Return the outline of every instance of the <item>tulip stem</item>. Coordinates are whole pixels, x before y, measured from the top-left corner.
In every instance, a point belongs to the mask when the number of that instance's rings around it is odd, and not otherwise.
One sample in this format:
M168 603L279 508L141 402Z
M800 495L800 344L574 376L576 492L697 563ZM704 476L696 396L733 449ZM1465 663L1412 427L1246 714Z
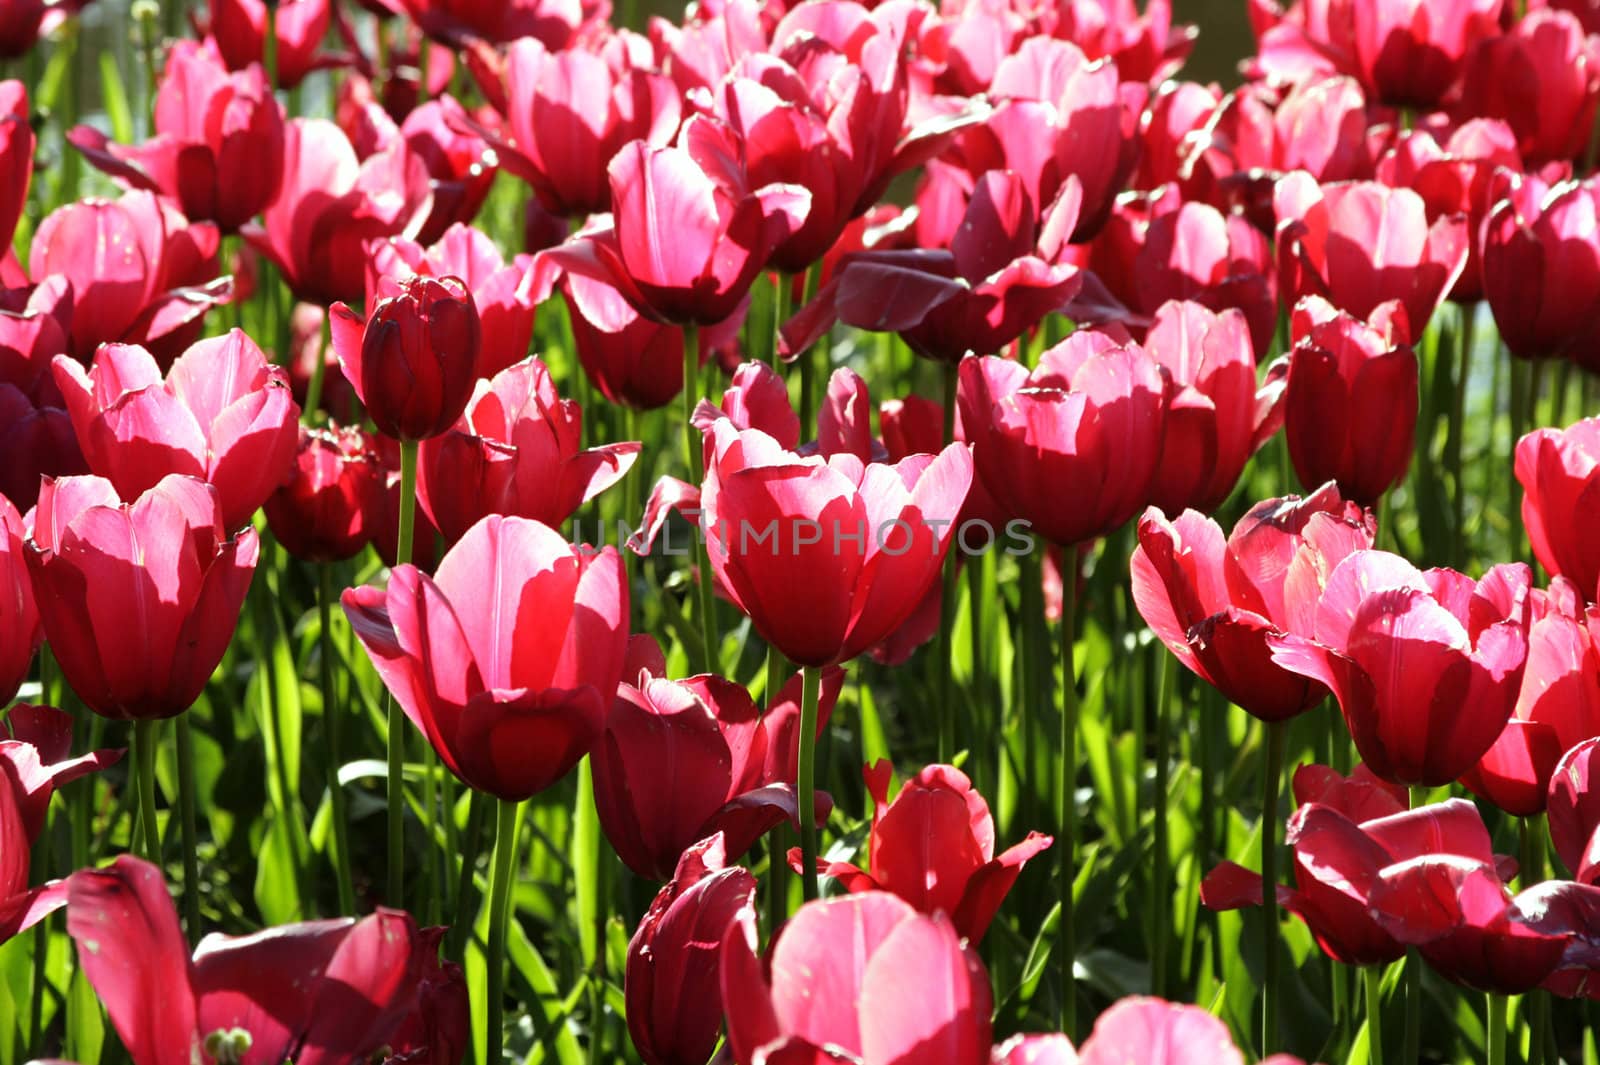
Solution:
M406 736L403 715L392 694L387 696L387 778L386 782L388 866L387 870L386 903L396 908L403 908L404 862L404 753ZM413 545L418 448L416 441L400 441L401 474L396 565L410 564L413 556Z
M471 794L467 824L461 842L461 866L458 872L456 899L446 943L446 957L461 959L466 937L471 930L471 924L460 916L468 911L469 898L474 880L483 831L483 822L490 799L481 792L474 790Z
M779 353L782 327L789 315L789 310L792 297L792 277L781 272L773 273L773 328L769 353L769 364L776 371L781 370L781 359Z
M189 712L178 715L176 723L176 738L178 773L178 792L183 852L185 930L191 945L197 943L200 934L201 920L199 893L198 845L195 796L194 751Z
M1287 722L1266 722L1267 738L1266 760L1264 768L1261 838L1262 894L1265 913L1262 1040L1261 1051L1265 1056L1273 1053L1278 1044L1281 935L1277 897L1278 877L1278 809L1287 735Z
M819 709L821 667L808 665L803 667L801 716L799 726L797 771L802 863L801 880L804 900L809 901L818 898L817 855L817 830L815 814L815 789L814 784L816 725Z
M1487 1027L1487 1065L1505 1065L1506 1055L1506 1021L1505 1000L1503 996L1491 993L1486 996Z
M161 867L161 854L160 839L156 821L155 786L155 754L157 719L142 719L135 722L133 742L142 834L146 859Z
M1463 441L1466 429L1466 413L1469 373L1474 344L1474 329L1477 305L1471 303L1461 306L1462 323L1457 333L1458 349L1458 362L1453 401L1452 417L1447 443L1446 461L1451 471L1454 486L1452 515L1453 561L1457 568L1466 569L1466 540L1465 535L1466 495L1462 457Z
M1170 753L1169 742L1171 719L1169 708L1176 687L1175 657L1158 644L1156 649L1162 659L1154 723L1155 737L1153 815L1154 824L1153 847L1154 851L1151 980L1151 994L1164 998L1169 934L1171 890L1167 791Z
M335 875L341 916L355 915L355 900L352 877L346 803L339 775L342 763L338 710L334 681L334 653L331 626L332 604L334 597L331 565L317 565L319 582L318 592L320 676L327 776L333 824Z
M1402 1061L1407 1065L1416 1065L1420 1058L1422 995L1421 978L1422 960L1415 947L1408 949L1405 961L1406 1012ZM1409 789L1409 808L1415 810L1426 804L1428 789L1421 784L1412 784Z
M1545 875L1545 854L1544 847L1545 829L1543 815L1536 814L1519 818L1519 876L1521 889L1525 890L1543 880ZM1542 1065L1546 1039L1550 1022L1549 997L1534 990L1522 999L1528 1028L1528 1050L1525 1065Z
M1362 968L1366 993L1366 1008L1368 1043L1368 1062L1372 1065L1383 1065L1384 1053L1382 1027L1382 1000L1381 989L1384 967L1380 965L1372 965Z
M1060 909L1058 928L1058 949L1063 977L1061 1012L1062 1031L1076 1040L1076 935L1073 891L1076 868L1076 807L1074 789L1076 779L1078 716L1075 659L1077 582L1079 549L1074 545L1062 549L1060 638L1059 651L1061 671L1060 749L1056 759L1056 811L1061 837L1057 844Z
M512 877L517 838L519 804L513 800L499 799L492 869L487 957L487 1050L484 1059L485 1065L498 1065L502 1061L505 951Z
M323 391L326 373L326 354L331 344L331 315L323 313L321 328L321 345L318 351L307 388L305 405L302 414L302 420L309 425L315 425Z
M700 486L704 480L703 437L692 420L699 397L699 362L700 338L698 326L690 322L682 327L684 360L683 383L683 430L688 467L694 484ZM694 533L698 576L695 581L697 600L696 606L703 652L701 667L702 672L716 672L719 667L719 659L709 561L704 534L698 523Z
M938 757L940 762L949 763L954 757L957 746L955 698L953 679L954 646L953 641L959 570L957 550L952 545L943 562L938 664L940 687L940 696L936 714L938 730ZM943 366L944 391L943 404L943 445L953 443L957 392L957 363L948 363Z

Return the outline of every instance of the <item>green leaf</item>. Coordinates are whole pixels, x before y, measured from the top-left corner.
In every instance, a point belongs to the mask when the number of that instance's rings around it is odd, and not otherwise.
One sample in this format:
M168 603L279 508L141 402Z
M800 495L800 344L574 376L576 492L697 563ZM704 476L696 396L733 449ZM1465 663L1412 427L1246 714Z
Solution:
M104 105L114 141L124 144L132 143L135 139L135 129L124 84L113 51L104 51L99 54L100 86Z

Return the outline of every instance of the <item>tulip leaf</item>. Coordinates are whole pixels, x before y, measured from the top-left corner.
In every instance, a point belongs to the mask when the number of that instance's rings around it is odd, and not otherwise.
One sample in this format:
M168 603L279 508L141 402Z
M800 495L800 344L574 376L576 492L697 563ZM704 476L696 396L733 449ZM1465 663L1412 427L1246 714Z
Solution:
M134 125L126 91L113 52L105 51L99 55L100 85L103 101L113 140L124 144L133 142L135 138Z
M600 829L596 806L591 758L584 758L577 768L577 793L574 805L571 838L570 864L575 874L573 913L577 927L581 954L585 968L593 973L600 955L602 926L600 887L602 877Z
M305 915L298 886L297 861L286 820L273 810L259 850L253 896L267 924L279 924L302 919Z

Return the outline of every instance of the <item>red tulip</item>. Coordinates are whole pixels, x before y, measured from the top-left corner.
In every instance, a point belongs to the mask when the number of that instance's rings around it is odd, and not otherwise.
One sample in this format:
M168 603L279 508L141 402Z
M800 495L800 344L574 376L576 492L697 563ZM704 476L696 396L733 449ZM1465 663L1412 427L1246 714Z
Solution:
M1206 86L1194 81L1166 81L1155 87L1140 127L1140 149L1135 170L1129 181L1129 188L1137 190L1154 190L1180 179L1188 169L1186 158L1194 141L1203 134L1204 128L1222 103L1221 90L1215 85Z
M153 356L137 345L103 345L87 375L76 361L57 355L53 371L90 470L109 479L119 496L130 500L171 474L189 475L215 487L225 530L242 527L287 475L294 456L300 410L292 399L285 371L272 365L249 337L236 328L229 335L196 343L174 362L164 381Z
M628 630L628 591L622 564L614 548L573 547L547 526L524 518L491 516L476 524L441 560L436 580L405 564L391 570L387 591L369 587L346 590L343 606L375 667L411 721L421 729L450 770L471 787L504 800L522 801L559 780L595 745L621 675Z
M418 934L422 963L417 989L417 1007L403 1019L391 1039L384 1065L459 1065L466 1053L471 1035L470 998L462 965L438 959L438 946L448 929L436 927L421 930Z
M1336 309L1318 296L1302 298L1293 311L1283 418L1290 457L1301 485L1310 486L1336 480L1345 496L1365 505L1376 506L1390 488L1404 480L1410 464L1418 405L1418 362L1409 342L1405 313L1397 302L1379 306L1369 322Z
M22 511L32 508L38 498L42 477L72 476L88 473L88 468L79 450L68 413L56 406L35 404L20 388L0 381L0 451L7 459L0 463L0 493Z
M1600 785L1600 735L1584 740L1565 752L1551 776L1547 800L1549 832L1555 851L1567 868L1578 881L1588 884L1600 883Z
M863 771L874 805L868 871L851 864L818 859L818 873L839 879L847 892L891 891L923 913L948 915L959 935L978 944L1027 861L1049 847L1053 838L1031 831L1024 841L995 856L994 824L987 804L965 775L950 765L929 765L905 784L891 803L888 794L893 768L883 760ZM800 865L797 848L789 854L791 865Z
M16 225L23 212L31 179L36 138L29 121L30 111L26 88L19 80L0 81L0 250L10 249ZM7 23L19 13L11 12L0 18L0 24ZM0 55L5 55L4 31L0 31ZM1 8L7 0L0 0Z
M111 145L104 134L87 125L74 128L67 137L96 166L129 186L149 190L176 201L188 218L215 222L225 232L234 232L276 198L282 177L284 148L284 117L259 66L253 64L231 75L216 52L194 41L180 40L169 51L155 102L155 136L137 146Z
M209 36L231 70L242 70L251 65L265 63L265 37L270 23L275 38L276 76L273 88L293 89L311 72L332 62L317 53L329 29L332 0L215 0L210 6Z
M959 402L964 426L969 427L979 479L1002 506L1051 543L1070 547L1102 536L1121 526L1147 503L1163 441L1164 384L1157 363L1138 346L1120 345L1108 334L1081 330L1043 354L1036 370L996 357L964 360L960 367Z
M1141 616L1179 661L1253 716L1268 721L1286 720L1320 703L1327 689L1274 663L1268 638L1283 634L1308 639L1313 635L1316 606L1328 574L1351 553L1372 547L1376 520L1356 504L1344 501L1330 483L1303 500L1293 497L1260 502L1236 525L1226 541L1215 521L1191 510L1169 522L1155 507L1147 511L1138 526L1139 544L1131 559L1132 592Z
M171 474L130 502L121 501L110 481L90 476L43 481L26 554L45 633L65 680L91 710L111 718L135 720L170 717L185 711L198 697L229 644L256 563L259 540L249 526L229 540L215 489L197 479Z
M432 197L431 206L415 239L422 244L434 244L453 225L470 223L480 210L490 190L496 171L497 158L483 139L469 129L467 111L452 97L446 93L407 109L399 127L377 102L353 103L348 110L340 109L340 125L363 161L399 142L426 168Z
M12 707L0 725L0 836L7 844L0 856L0 944L5 942L66 903L68 887L64 881L54 881L29 889L30 861L34 845L43 832L50 799L57 788L77 778L113 764L123 755L121 750L103 750L71 759L72 716L54 708L20 703Z
M1590 608L1586 617L1581 598L1571 584L1558 577L1547 593L1533 593L1532 623L1529 630L1527 664L1516 706L1497 742L1461 781L1474 792L1515 816L1531 816L1543 811L1552 776L1563 753L1588 737L1600 735L1600 648L1595 645L1594 634L1600 631L1600 608Z
M0 0L0 59L15 59L25 56L32 48L40 36L43 22L50 9L45 0ZM0 246L7 246L9 242L0 242Z
M609 5L586 0L581 4L563 4L548 0L378 0L392 9L406 14L429 35L444 43L458 47L476 39L497 45L531 37L553 49L563 47L575 34L584 20L602 11L609 12Z
M915 1060L921 1065L985 1065L990 1051L990 988L982 964L943 917L926 917L897 897L882 891L806 903L779 933L766 966L755 955L754 910L745 907L723 941L721 969L722 999L728 1022L728 1042L737 1065L859 1060L864 1065L884 1065Z
M1275 664L1328 685L1337 699L1361 757L1379 777L1399 783L1434 787L1449 783L1470 769L1495 742L1516 704L1527 654L1529 569L1521 563L1497 566L1478 582L1447 568L1420 572L1400 557L1381 551L1356 551L1339 564L1328 577L1317 608L1313 641L1269 638Z
M656 896L629 943L625 976L626 1011L630 1036L646 1065L703 1065L716 1048L722 1024L722 1000L719 982L721 944L740 911L753 905L758 885L750 871L729 862L720 832L688 848L668 883Z
M663 678L664 668L651 668L624 679L606 718L604 732L593 759L596 801L602 826L624 864L645 879L667 880L694 843L720 833L725 859L736 862L761 836L786 820L798 824L793 758L783 761L796 723L784 708L797 712L801 691L798 675L773 696L763 717L743 686L708 673L675 682ZM843 672L834 668L823 675L818 731L824 727L843 682Z
M457 277L435 279L411 276L400 283L398 293L377 303L365 320L343 302L330 307L331 338L346 379L350 381L380 433L404 441L417 441L444 434L462 414L473 393L481 343L481 324L470 289Z
M323 304L361 299L367 241L385 236L415 236L428 217L432 202L430 181L424 161L399 140L361 161L341 130L329 120L297 118L289 121L285 134L284 177L278 197L265 209L262 225L246 225L241 231L252 247L276 264L299 300Z
M506 264L493 242L479 230L463 224L452 225L435 244L425 249L416 243L396 238L369 246L366 305L372 307L398 290L398 283L410 275L439 279L457 277L470 291L481 322L481 343L474 376L487 379L527 358L531 347L536 305L549 294L536 289L531 257L521 254Z
M208 1058L218 1061L295 1061L304 1065L329 1065L365 1059L379 1051L418 1008L419 982L438 939L419 932L409 914L382 908L364 919L342 918L285 925L247 936L208 935L191 956L159 868L126 854L106 868L80 870L68 879L68 931L78 946L78 964L101 999L135 1065L174 1065Z
M43 639L39 615L24 558L23 550L26 533L21 513L5 496L0 495L0 705L8 704L29 674L34 655Z
M368 522L373 515L380 486L378 461L362 431L331 423L327 429L300 428L298 449L288 478L263 505L270 530L292 557L315 562L343 561L357 556L372 539Z
M561 399L543 361L531 356L487 381L480 380L455 427L425 441L420 450L417 490L419 501L448 543L456 542L475 522L492 513L530 518L558 528L583 504L623 478L639 456L639 442L616 443L581 450L582 411L575 400Z
M1573 424L1565 430L1538 429L1519 440L1515 457L1515 474L1524 491L1521 512L1531 546L1540 564L1551 574L1563 576L1575 584L1584 601L1600 600L1600 545L1582 532L1600 511L1600 418L1589 418Z
M1320 186L1309 174L1294 172L1279 180L1274 190L1280 293L1285 302L1311 295L1322 296L1347 313L1365 320L1384 302L1394 299L1402 302L1412 334L1420 334L1465 267L1469 238L1465 217L1451 216L1429 223L1424 199L1409 189L1393 189L1375 182L1343 182Z
M1515 23L1509 33L1487 38L1468 56L1457 113L1464 116L1503 119L1515 131L1517 147L1529 163L1582 160L1589 144L1600 98L1600 41L1589 35L1578 18L1566 10L1531 11Z
M1600 365L1600 296L1595 295L1600 284L1600 178L1550 184L1537 176L1504 175L1505 187L1492 190L1498 201L1490 211L1481 231L1483 287L1502 339L1513 354L1524 358L1568 356L1589 367Z

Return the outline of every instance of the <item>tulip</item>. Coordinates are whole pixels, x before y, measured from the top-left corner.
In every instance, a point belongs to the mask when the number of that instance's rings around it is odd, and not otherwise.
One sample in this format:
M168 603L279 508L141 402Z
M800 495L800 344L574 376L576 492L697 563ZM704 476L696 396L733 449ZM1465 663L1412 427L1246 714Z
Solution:
M298 299L321 304L361 299L366 244L369 240L393 235L416 236L432 210L430 181L425 163L401 141L391 143L364 160L360 160L339 127L326 120L294 118L285 130L284 177L278 197L264 211L262 225L247 225L240 230L252 247L277 265Z
M827 1052L850 1054L865 1065L887 1065L912 1059L932 1065L982 1065L990 1052L990 989L981 963L945 918L923 916L900 898L885 892L866 892L804 905L778 934L767 967L756 957L754 910L744 907L726 934L721 951L721 991L728 1024L728 1042L735 1065L757 1065L761 1062L828 1061ZM803 1050L813 1056L792 1056Z
M23 213L32 173L36 138L29 121L29 103L26 88L19 80L0 81L0 249L10 249L16 225ZM5 55L4 34L0 32L0 55ZM17 15L13 12L0 20L3 24Z
M170 474L188 475L210 483L216 490L225 530L242 527L287 475L295 453L299 409L291 397L286 372L270 363L250 338L236 328L229 335L196 343L174 362L165 379L150 352L135 345L103 345L87 374L73 359L57 355L53 371L90 470L109 479L120 497L131 500Z
M1373 312L1370 323L1338 310L1320 297L1310 296L1297 303L1291 321L1292 347L1289 354L1283 417L1289 456L1302 486L1336 481L1345 497L1374 507L1389 489L1403 481L1410 464L1418 405L1418 361L1410 346L1405 313L1396 302L1382 305Z
M514 42L521 38L533 38L553 49L564 47L579 29L583 16L591 17L597 5L591 0L581 4L564 5L548 0L380 0L392 9L404 12L427 34L448 45L463 48L467 42L479 40L494 44Z
M111 145L104 134L88 126L77 126L66 136L95 166L134 188L145 189L176 201L189 219L215 222L222 231L232 233L275 199L283 173L284 117L259 66L252 64L237 74L230 74L215 51L193 41L179 40L169 51L155 102L155 136L138 146Z
M265 36L270 26L275 38L273 88L293 89L312 71L329 63L316 53L329 28L332 4L330 0L216 0L210 6L209 37L230 69L235 71L266 62Z
M1457 112L1464 116L1503 119L1515 133L1517 148L1529 163L1582 160L1589 143L1600 98L1600 42L1588 34L1578 17L1568 10L1532 10L1506 33L1486 39L1468 56Z
M576 548L546 526L525 518L490 516L471 528L443 558L433 579L406 563L391 571L387 591L369 587L348 589L343 596L344 609L375 667L408 717L425 735L451 771L473 788L515 803L557 782L595 745L621 674L627 638L627 586L616 550Z
M323 1065L367 1059L385 1046L418 1008L419 982L438 940L418 931L409 914L384 908L361 920L348 917L284 925L249 936L207 935L191 957L159 868L126 854L104 869L83 869L69 877L67 930L78 946L78 964L100 998L135 1065L156 1065L207 1058L217 1061L293 1061Z
M1554 848L1561 861L1579 882L1590 884L1600 883L1600 787L1594 786L1600 766L1600 735L1582 741L1563 754L1550 778L1547 801L1549 833Z
M625 994L629 1034L646 1065L703 1065L715 1049L722 1024L722 1000L719 983L721 943L740 912L754 903L757 885L749 870L729 864L720 832L690 847L678 862L670 882L656 896L629 943L625 976Z
M398 294L378 302L366 320L342 302L330 308L332 342L344 372L380 433L408 443L442 435L462 414L472 395L481 342L481 325L471 291L459 278L447 277L440 280L413 276L400 283Z
M596 804L603 829L626 866L646 879L666 880L693 844L720 833L724 857L735 862L762 836L785 820L799 824L795 789L796 735L802 678L795 676L769 702L768 713L761 715L743 686L708 673L678 681L663 679L660 669L625 678L610 709L593 761ZM843 671L835 669L824 675L817 730L824 729L843 682Z
M1523 489L1522 518L1535 555L1545 570L1574 582L1583 600L1592 600L1600 596L1600 550L1580 531L1586 527L1595 500L1600 500L1600 417L1582 420L1564 430L1538 429L1520 439L1515 452L1515 474Z
M271 532L292 557L315 562L343 561L357 556L373 538L368 523L375 510L375 498L380 490L378 461L361 430L331 425L325 429L301 428L297 451L288 478L263 505Z
M1393 189L1374 182L1360 181L1319 185L1308 173L1294 172L1279 180L1274 191L1280 294L1285 301L1318 294L1354 317L1368 319L1383 302L1396 298L1403 304L1412 336L1420 334L1465 267L1469 238L1465 218L1454 215L1429 223L1423 198L1408 188Z
M1600 298L1593 287L1600 283L1600 222L1600 179L1550 184L1538 177L1505 175L1505 186L1494 190L1498 200L1484 223L1481 236L1484 291L1504 343L1514 355L1526 358L1571 356L1586 366L1596 365L1595 347L1600 341Z
M385 1060L392 1065L459 1065L467 1050L470 1037L470 998L462 966L453 962L441 962L438 957L438 946L447 929L437 927L421 930L418 935L422 956L422 970L418 980L416 1009L403 1019L390 1043L391 1054Z
M111 482L96 476L44 480L25 552L45 633L65 681L92 711L111 718L143 721L179 715L196 700L230 642L257 559L258 539L249 526L229 540L216 490L195 478L170 474L131 501L120 500Z
M926 914L948 915L958 933L973 944L978 944L1027 861L1052 845L1051 837L1034 832L998 856L994 854L994 824L987 804L965 775L950 765L930 765L905 784L891 803L887 794L893 768L883 760L863 771L875 807L870 838L870 865L867 871L845 862L819 862L819 873L839 879L848 892L890 891ZM790 852L791 864L798 852Z
M580 449L582 413L577 401L560 398L544 362L531 356L487 381L479 380L455 427L424 442L420 450L417 487L419 502L448 542L454 543L476 522L490 513L530 518L558 528L582 505L624 477L640 453L638 441Z
M902 399L883 402L879 411L879 423L887 459L895 463L913 454L937 452L943 445L943 413L939 403L913 394ZM983 529L987 541L992 541L1006 525L1009 516L995 501L979 478L975 476L956 525L956 548L966 555L978 554L987 544L969 543L966 532L968 525ZM954 441L966 443L968 438L958 407L954 428Z
M1243 1058L1222 1021L1200 1007L1174 1004L1151 998L1131 997L1119 1001L1097 1019L1091 1034L1079 1053L1078 1065L1119 1065L1124 1062L1139 1062L1143 1065L1244 1065Z
M32 508L38 499L42 477L74 476L89 472L77 444L67 411L51 405L36 405L21 389L9 383L0 383L0 451L7 459L0 465L0 496L6 497L20 512Z
M1155 86L1139 130L1140 146L1136 167L1129 180L1129 188L1137 190L1154 190L1170 183L1176 183L1187 168L1186 157L1193 142L1202 135L1206 125L1222 103L1221 90L1215 85L1206 86L1194 81L1175 80L1163 82Z
M0 855L0 944L11 938L67 903L67 884L56 880L29 889L30 861L34 845L44 830L48 805L55 790L77 778L114 764L123 756L121 750L102 750L76 758L69 757L72 729L72 717L59 709L22 703L12 707L0 725L0 837L7 841L6 851Z
M45 18L51 9L45 0L0 0L0 59L17 59L27 55L39 38ZM7 242L0 242L0 246L5 246Z
M1324 686L1274 663L1268 639L1278 635L1309 639L1313 635L1316 607L1329 573L1351 553L1372 547L1376 524L1370 513L1343 499L1331 483L1303 500L1293 496L1260 502L1243 517L1226 540L1214 521L1191 510L1170 521L1156 508L1148 509L1138 525L1138 544L1131 561L1133 599L1142 617L1180 662L1253 716L1271 722L1286 720L1317 705L1327 694Z
M4 495L0 495L0 705L8 704L28 676L35 652L42 641L39 614L24 559L25 527L21 513Z
M1449 783L1470 769L1494 743L1510 717L1518 697L1527 653L1529 569L1521 563L1497 566L1478 582L1447 568L1420 572L1400 557L1379 551L1358 551L1345 558L1329 575L1316 611L1313 641L1268 637L1276 665L1325 684L1335 694L1360 756L1378 776L1396 783L1434 787Z

